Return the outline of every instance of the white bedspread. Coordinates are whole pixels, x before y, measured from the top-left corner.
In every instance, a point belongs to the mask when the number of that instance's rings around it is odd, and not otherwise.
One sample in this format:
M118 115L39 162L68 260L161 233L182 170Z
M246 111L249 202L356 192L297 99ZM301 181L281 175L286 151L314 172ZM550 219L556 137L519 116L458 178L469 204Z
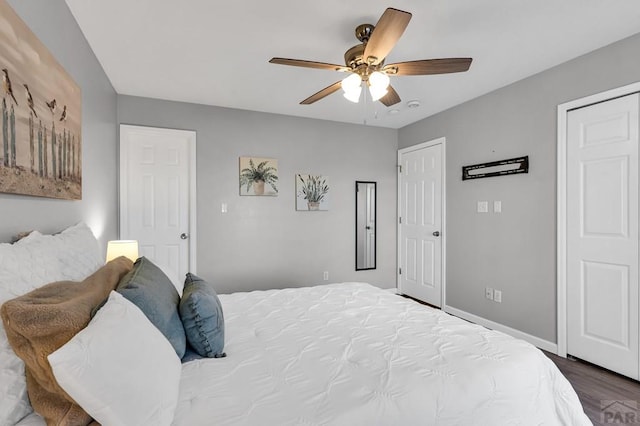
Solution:
M573 389L549 359L532 345L499 332L486 329L366 284L348 283L307 288L240 293L220 296L226 320L226 358L191 361L183 366L179 403L173 424L186 426L209 425L346 425L466 425L590 425Z

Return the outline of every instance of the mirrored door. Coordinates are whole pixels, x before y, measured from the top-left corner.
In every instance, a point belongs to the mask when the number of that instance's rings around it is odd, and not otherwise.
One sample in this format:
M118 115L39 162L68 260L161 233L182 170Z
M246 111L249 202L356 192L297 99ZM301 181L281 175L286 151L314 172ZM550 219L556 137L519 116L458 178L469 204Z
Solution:
M376 182L356 181L356 270L376 269Z

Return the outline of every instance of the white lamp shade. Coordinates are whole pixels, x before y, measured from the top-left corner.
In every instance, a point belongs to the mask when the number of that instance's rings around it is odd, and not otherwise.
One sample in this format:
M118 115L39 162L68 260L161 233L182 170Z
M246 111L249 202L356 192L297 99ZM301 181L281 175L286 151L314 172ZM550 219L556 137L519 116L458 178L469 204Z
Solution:
M343 95L345 98L352 102L357 103L359 102L359 100L362 88L359 86L350 90L345 92Z
M134 240L113 240L108 242L107 252L106 259L106 263L120 256L124 256L128 258L134 262L138 259L138 241Z
M371 96L373 101L376 101L380 99L387 94L388 90L387 88L382 89L374 87L375 86L370 86L369 89Z
M373 101L376 101L383 97L388 91L388 87L390 83L390 77L384 73L376 71L372 73L369 77L369 90Z
M390 79L388 75L384 73L378 71L374 71L369 77L369 82L371 86L378 88L382 88L386 89L389 85L390 83Z
M345 93L353 92L361 86L362 80L359 74L351 73L348 77L344 78L341 83L341 86Z

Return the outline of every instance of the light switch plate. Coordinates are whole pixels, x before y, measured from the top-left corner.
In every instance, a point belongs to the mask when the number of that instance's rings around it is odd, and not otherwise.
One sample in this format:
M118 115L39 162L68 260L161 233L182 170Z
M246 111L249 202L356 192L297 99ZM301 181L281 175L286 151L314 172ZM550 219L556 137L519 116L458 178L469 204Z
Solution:
M501 201L494 201L493 204L493 209L494 213L501 213Z
M477 212L480 213L488 213L488 202L486 201L478 201L477 204Z
M485 298L491 300L493 300L494 296L494 290L491 288L487 288L489 287L485 288Z

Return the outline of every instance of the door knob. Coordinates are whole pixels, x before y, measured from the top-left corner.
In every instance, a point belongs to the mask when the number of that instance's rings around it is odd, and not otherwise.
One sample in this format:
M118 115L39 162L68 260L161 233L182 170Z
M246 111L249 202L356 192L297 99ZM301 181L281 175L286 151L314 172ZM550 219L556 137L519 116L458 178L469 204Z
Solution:
M186 240L188 238L188 234L184 233L183 232L180 236L181 239Z
M440 236L440 232L439 231L435 231L431 234L436 237Z

